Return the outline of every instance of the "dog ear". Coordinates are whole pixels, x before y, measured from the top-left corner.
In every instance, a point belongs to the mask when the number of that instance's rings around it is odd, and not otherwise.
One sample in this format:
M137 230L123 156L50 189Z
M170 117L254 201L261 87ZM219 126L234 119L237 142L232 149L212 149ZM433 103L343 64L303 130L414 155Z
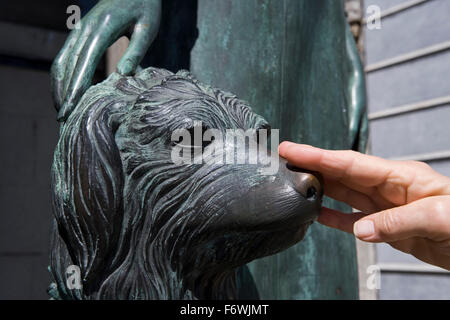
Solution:
M55 151L52 172L52 181L54 213L59 234L64 242L72 262L80 268L84 294L94 291L102 281L101 277L107 275L115 249L122 224L123 210L123 186L124 180L120 155L114 137L118 124L118 120L124 113L130 103L130 96L123 100L117 93L116 84L111 88L106 84L91 88L85 95L80 103L67 121L61 128L59 141ZM59 257L55 257L52 262L57 261Z

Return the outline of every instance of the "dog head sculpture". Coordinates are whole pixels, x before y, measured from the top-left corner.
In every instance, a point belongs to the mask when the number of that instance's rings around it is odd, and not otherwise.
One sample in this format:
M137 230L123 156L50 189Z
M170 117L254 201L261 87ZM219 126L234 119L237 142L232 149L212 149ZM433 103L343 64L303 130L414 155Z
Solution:
M149 68L132 77L124 77L114 73L104 82L89 89L67 121L61 128L60 138L55 151L52 172L55 224L53 236L50 268L54 279L50 292L55 298L70 299L236 299L236 268L258 258L276 253L300 241L311 223L316 219L320 208L322 193L321 184L315 175L290 166L280 158L277 173L270 175L262 174L259 165L241 164L173 163L171 155L174 145L171 134L177 129L193 130L197 120L202 122L202 129L269 129L268 123L233 95L200 83L185 71L174 74L166 70ZM73 264L80 270L82 287L70 287L67 282L66 268ZM223 144L222 153L234 155L237 151ZM217 141L202 143L202 150L212 148ZM272 154L263 146L259 145L265 152L278 161L278 155Z

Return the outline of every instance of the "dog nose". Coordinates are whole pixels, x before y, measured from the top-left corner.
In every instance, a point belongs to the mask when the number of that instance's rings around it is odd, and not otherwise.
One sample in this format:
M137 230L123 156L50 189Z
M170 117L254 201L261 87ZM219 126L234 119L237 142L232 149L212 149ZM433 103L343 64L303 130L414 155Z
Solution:
M299 168L288 163L286 163L287 170L291 172L292 182L295 190L301 194L305 199L315 202L317 201L321 201L323 194L323 179L319 172L314 172Z

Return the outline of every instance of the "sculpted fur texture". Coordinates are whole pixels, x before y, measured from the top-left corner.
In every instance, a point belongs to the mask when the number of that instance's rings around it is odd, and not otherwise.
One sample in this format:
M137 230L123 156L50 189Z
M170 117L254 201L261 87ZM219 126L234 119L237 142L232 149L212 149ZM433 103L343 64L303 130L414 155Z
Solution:
M165 70L149 68L130 78L113 74L104 82L90 88L60 130L60 137L55 152L52 170L54 223L50 270L54 280L49 290L52 297L61 299L237 299L236 269L255 259L276 253L300 241L311 223L316 219L320 208L322 192L320 180L316 175L288 165L261 145L256 145L280 163L277 172L271 175L261 174L260 165L240 164L173 163L171 153L174 143L170 137L176 128L191 130L200 120L203 130L213 128L223 131L230 129L271 129L262 117L255 114L247 104L231 94L200 83L184 70L175 74ZM67 284L67 266L78 265L81 273L81 288L69 288ZM235 155L239 151L223 144L222 153ZM202 149L213 148L217 140L202 144Z

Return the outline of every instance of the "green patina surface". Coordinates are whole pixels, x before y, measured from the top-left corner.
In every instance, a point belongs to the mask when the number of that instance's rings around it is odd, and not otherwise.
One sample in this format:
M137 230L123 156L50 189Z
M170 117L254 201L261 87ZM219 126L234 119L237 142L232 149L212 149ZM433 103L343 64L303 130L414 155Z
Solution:
M365 93L362 69L346 23L342 0L198 0L198 22L199 36L191 55L191 70L199 80L234 93L249 102L255 112L266 118L274 128L281 129L280 138L330 149L348 149L356 146L363 151L366 141L367 120L365 116ZM303 241L282 253L253 262L249 266L262 299L354 299L358 297L355 243L353 236L314 224ZM59 119L64 121L90 84L95 67L104 52L129 27L139 23L137 39L119 65L119 71L125 74L131 73L151 42L159 20L159 0L139 0L127 1L128 6L118 6L119 0L103 0L85 18L80 30L73 31L55 62L52 72L52 84L55 103L59 112ZM326 199L323 205L349 211L348 207Z
M280 128L280 140L289 140L331 149L349 149L356 145L363 149L366 139L365 92L361 66L346 22L342 1L316 0L244 0L199 0L198 22L199 36L191 55L191 71L202 81L232 92L249 102L255 112L266 118L274 128ZM358 289L356 255L354 237L350 235L324 227L316 223L310 229L302 242L279 254L256 261L249 265L261 298L266 299L358 299ZM323 205L350 212L349 207L326 198ZM358 142L357 135L363 138Z

